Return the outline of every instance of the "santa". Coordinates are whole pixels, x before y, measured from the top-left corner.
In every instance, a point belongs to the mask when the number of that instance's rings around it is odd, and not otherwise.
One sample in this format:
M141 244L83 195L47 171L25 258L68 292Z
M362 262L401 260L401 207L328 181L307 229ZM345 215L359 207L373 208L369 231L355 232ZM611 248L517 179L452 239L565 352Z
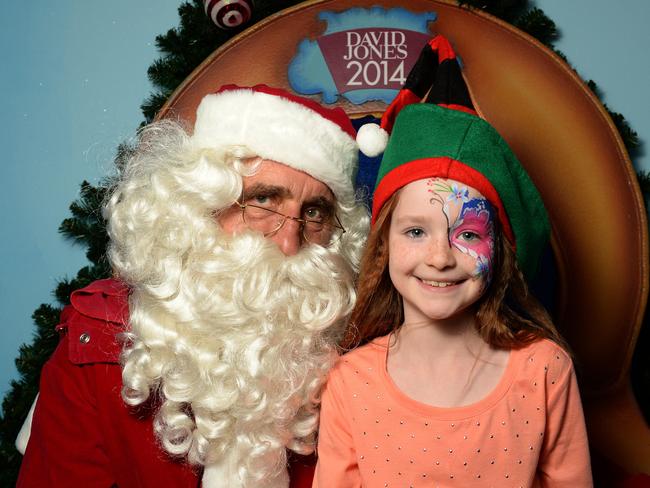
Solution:
M18 483L18 487L178 487L311 486L311 467L299 456L313 452L321 387L336 356L336 345L355 299L354 280L368 225L367 210L355 194L353 183L357 166L356 134L345 113L278 89L261 86L249 88L227 86L201 100L192 132L173 120L157 121L140 131L137 149L124 164L104 208L110 240L108 255L115 276L74 292L58 326L61 342L44 367Z

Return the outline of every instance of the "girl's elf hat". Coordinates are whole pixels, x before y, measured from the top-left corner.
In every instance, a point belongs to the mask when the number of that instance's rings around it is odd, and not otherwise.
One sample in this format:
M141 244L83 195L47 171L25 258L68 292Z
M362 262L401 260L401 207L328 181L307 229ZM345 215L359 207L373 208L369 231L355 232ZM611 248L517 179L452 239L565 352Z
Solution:
M357 140L361 149L365 154L364 133L385 131L390 133L378 173L373 202L372 217L373 225L385 201L401 187L419 179L437 177L457 180L475 188L487 198L497 211L504 234L515 249L519 267L529 280L535 275L540 257L549 239L550 227L548 216L539 193L530 178L505 141L490 124L476 115L452 47L444 37L437 35L428 42L409 75L404 87L385 112L380 127L361 129ZM427 92L425 103L419 103Z

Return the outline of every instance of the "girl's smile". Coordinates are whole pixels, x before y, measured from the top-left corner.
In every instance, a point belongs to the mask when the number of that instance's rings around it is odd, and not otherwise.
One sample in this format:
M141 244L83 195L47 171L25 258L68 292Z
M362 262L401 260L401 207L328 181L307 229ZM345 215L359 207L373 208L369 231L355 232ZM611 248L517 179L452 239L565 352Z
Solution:
M426 280L422 278L418 278L424 285L428 287L439 288L451 288L458 285L460 283L466 280L450 281L442 281Z

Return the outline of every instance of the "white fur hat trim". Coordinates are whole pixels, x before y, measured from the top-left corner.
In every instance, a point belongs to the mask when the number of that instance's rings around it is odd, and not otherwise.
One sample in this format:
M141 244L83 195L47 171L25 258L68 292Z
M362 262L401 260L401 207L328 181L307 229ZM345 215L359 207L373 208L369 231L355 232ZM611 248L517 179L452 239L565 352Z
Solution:
M198 107L193 139L199 147L220 147L224 145L244 145L260 157L282 163L306 173L327 185L339 200L351 198L358 160L358 150L355 140L336 123L325 118L305 105L277 96L242 87L205 96Z

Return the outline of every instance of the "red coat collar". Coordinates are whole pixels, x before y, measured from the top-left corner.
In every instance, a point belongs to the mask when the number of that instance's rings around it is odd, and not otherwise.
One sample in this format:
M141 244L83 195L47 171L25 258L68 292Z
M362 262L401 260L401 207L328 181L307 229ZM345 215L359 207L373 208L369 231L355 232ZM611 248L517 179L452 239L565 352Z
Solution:
M84 288L74 291L71 296L71 305L65 308L61 315L61 323L56 327L57 331L68 334L68 357L73 364L87 364L100 362L117 363L122 349L121 333L126 330L128 323L128 298L129 290L125 284L114 279L107 279L94 282Z

